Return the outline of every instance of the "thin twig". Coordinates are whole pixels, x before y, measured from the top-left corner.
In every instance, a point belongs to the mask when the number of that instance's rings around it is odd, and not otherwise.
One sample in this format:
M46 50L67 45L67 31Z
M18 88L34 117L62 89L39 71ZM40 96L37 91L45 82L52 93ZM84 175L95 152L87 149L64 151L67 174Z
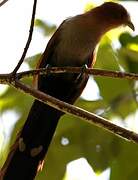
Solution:
M0 8L2 6L7 2L9 1L7 0L2 0L4 1L0 2Z
M0 74L0 84L9 84L9 82L11 82L10 78L10 74Z
M138 134L135 133L131 131L116 125L110 122L104 118L98 116L94 114L87 111L83 110L79 108L59 100L42 92L38 90L36 90L28 86L17 80L16 82L15 80L15 84L12 84L13 86L22 91L29 94L39 100L51 106L68 114L71 114L81 118L93 124L103 128L113 133L130 141L132 141L136 143L138 143Z
M49 73L78 73L82 72L82 68L78 67L49 67L48 69L46 68L42 68L34 70L25 71L17 73L16 74L11 80L11 74L0 74L0 84L9 84L9 82L14 82L16 78L19 79L36 75L43 75ZM133 80L138 80L138 74L133 73L129 73L116 71L103 70L99 69L86 68L84 71L84 73L90 74L96 76L108 77L117 78Z
M18 73L17 74L18 79L20 79L24 77L28 77L30 76L51 73L81 73L82 71L82 68L78 67L49 67L47 71L47 68L43 68L34 70L26 71ZM138 80L138 74L132 73L123 72L115 71L104 70L98 69L86 68L83 72L89 74L97 76L103 76L107 77L120 78L134 80Z
M46 68L42 68L33 70L25 71L17 73L16 74L11 80L11 74L0 74L0 84L9 84L9 82L14 82L16 78L19 79L36 75L43 75L49 73L80 73L82 72L82 68L78 67L49 67L48 69ZM98 69L86 68L84 71L84 73L89 74L96 76L108 77L115 78L125 79L134 80L138 80L138 74L133 73L129 73L117 71L113 71Z
M14 75L15 75L18 70L23 62L24 60L29 47L32 39L32 37L34 26L34 22L36 10L37 0L34 0L33 8L31 21L29 33L28 39L25 46L23 53L17 65L11 74Z

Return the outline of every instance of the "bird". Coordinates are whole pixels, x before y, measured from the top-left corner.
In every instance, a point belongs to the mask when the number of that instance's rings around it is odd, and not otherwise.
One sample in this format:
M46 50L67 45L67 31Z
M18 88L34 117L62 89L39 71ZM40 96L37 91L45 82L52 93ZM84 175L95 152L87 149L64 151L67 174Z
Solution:
M73 73L57 74L48 73L47 75L37 75L35 78L35 84L37 84L37 89L58 99L68 103L73 104L76 100L81 94L87 83L89 76L83 72L83 67L93 68L96 60L97 46L104 34L114 28L121 26L128 26L133 30L135 29L128 12L123 6L117 3L111 2L106 2L84 13L65 19L58 28L49 41L38 63L37 68L60 67L82 67L82 72L78 74ZM1 179L8 180L15 179L25 180L30 180L34 179L37 173L38 169L41 169L47 152L59 120L64 113L50 106L43 103L38 100L34 100L30 111L25 123L12 147L7 159L1 171Z

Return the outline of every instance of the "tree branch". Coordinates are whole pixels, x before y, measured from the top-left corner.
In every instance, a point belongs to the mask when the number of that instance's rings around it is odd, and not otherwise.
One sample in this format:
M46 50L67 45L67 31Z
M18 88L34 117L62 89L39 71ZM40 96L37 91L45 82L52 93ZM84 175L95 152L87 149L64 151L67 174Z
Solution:
M7 0L2 0L4 1L0 2L0 8L2 6L7 2L9 1Z
M82 72L82 68L80 67L49 67L48 69L46 68L42 68L34 70L25 71L21 72L15 74L15 76L11 78L11 74L0 74L0 84L8 84L15 81L15 79L21 79L23 78L32 76L37 75L45 75L49 73L80 73ZM104 70L100 69L86 68L84 71L84 73L91 75L98 76L107 77L116 78L132 80L138 80L138 74L132 73L123 72L117 71Z
M82 72L82 68L80 67L50 67L46 68L43 68L34 70L26 71L18 73L17 74L17 78L20 79L26 77L37 75L43 75L49 73L80 73ZM103 70L99 69L87 68L83 70L84 73L93 75L98 76L103 76L107 77L120 78L132 80L138 80L138 74L133 73L129 73L117 71Z
M34 0L32 15L30 27L29 34L23 53L16 67L15 68L12 73L8 74L0 74L0 83L3 84L8 84L19 90L29 94L39 100L55 108L68 114L70 114L76 116L89 122L95 125L103 128L109 131L114 134L133 142L138 143L138 134L136 134L136 133L116 125L101 117L89 112L59 100L53 97L38 90L36 90L26 85L19 81L20 78L31 76L50 73L78 73L82 72L82 68L74 67L75 68L65 67L57 67L40 69L34 70L18 73L17 72L19 69L25 58L27 52L29 48L32 38L33 33L35 16L36 10L37 0ZM138 75L133 73L116 72L112 71L103 70L95 69L90 69L86 68L85 70L83 69L84 73L90 74L98 76L103 76L116 78L131 79L138 80ZM4 0L0 3L0 7L1 6L7 2L9 0Z
M14 76L20 67L24 60L29 47L32 39L32 37L34 26L34 22L36 10L37 0L34 0L34 3L33 8L31 21L29 33L28 39L25 46L23 53L17 65L11 74L13 75L11 76Z
M136 134L136 133L121 127L114 124L105 119L87 111L80 109L82 108L76 107L74 106L59 100L53 97L38 90L36 90L28 86L17 80L13 83L11 85L19 90L29 94L39 100L51 106L68 114L74 115L91 123L95 125L103 128L113 133L114 134L133 142L138 143L138 134Z
M61 101L44 93L34 89L25 85L16 79L22 79L20 78L31 76L43 74L52 73L80 73L83 69L79 67L53 67L51 68L45 68L17 73L16 74L16 75L12 80L10 74L0 74L0 83L3 84L8 84L26 93L28 93L32 96L41 101L53 107L66 113L71 114L91 122L96 125L105 129L115 134L132 141L136 143L138 143L138 134L116 125L108 121L107 120L92 113L90 113L74 106L67 103ZM90 74L98 76L102 76L117 78L123 78L129 79L138 80L138 74L121 72L116 71L112 71L96 69L86 68L84 71L84 73Z

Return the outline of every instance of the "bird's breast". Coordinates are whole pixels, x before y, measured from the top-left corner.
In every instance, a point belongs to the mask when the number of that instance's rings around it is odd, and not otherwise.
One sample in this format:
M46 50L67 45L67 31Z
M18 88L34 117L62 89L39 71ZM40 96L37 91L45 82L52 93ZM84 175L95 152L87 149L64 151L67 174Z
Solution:
M69 24L68 27L63 27L59 43L58 44L55 49L56 61L57 65L59 64L62 66L82 66L82 65L87 63L88 59L89 57L90 59L93 54L93 52L96 46L97 42L93 36L94 35L90 32L84 31L84 29L74 27L74 24Z

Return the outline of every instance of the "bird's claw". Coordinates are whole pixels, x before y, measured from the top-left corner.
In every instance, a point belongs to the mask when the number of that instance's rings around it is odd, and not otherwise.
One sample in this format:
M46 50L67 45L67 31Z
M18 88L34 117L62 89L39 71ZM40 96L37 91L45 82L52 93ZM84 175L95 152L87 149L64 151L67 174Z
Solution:
M87 64L85 64L81 67L81 71L77 77L75 81L75 82L79 83L77 82L81 81L82 77L85 72L85 71L88 67Z
M50 71L49 70L52 66L49 64L47 64L45 68L46 68L47 76L50 75Z

